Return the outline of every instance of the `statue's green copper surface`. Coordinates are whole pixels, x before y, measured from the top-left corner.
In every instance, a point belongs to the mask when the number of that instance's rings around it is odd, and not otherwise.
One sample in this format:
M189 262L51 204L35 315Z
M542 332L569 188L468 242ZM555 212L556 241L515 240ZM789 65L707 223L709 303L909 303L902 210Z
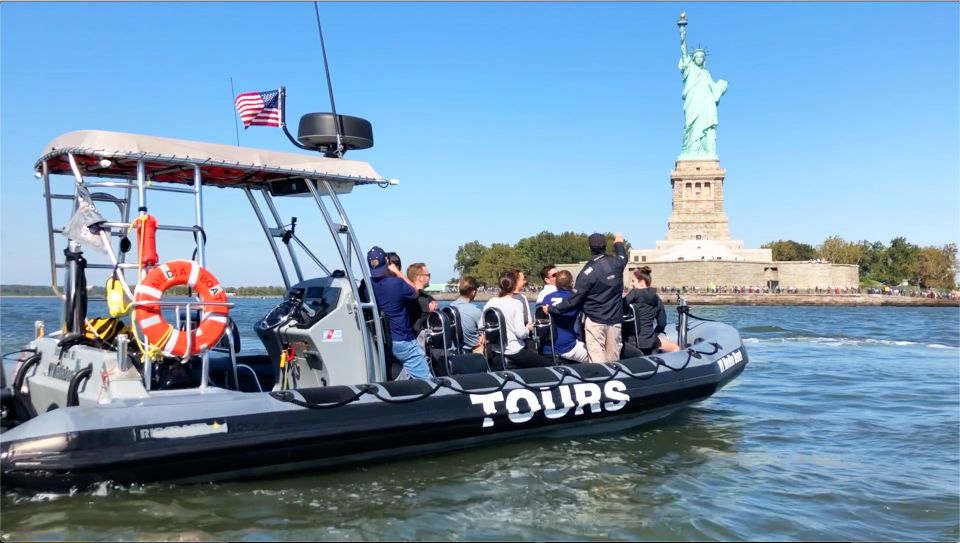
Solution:
M706 52L702 49L695 49L692 55L688 54L686 39L686 13L681 13L678 23L681 40L681 56L679 64L684 83L683 94L685 123L682 150L678 160L717 160L716 139L716 131L718 123L717 106L721 97L727 91L727 82L723 80L714 82L705 65Z

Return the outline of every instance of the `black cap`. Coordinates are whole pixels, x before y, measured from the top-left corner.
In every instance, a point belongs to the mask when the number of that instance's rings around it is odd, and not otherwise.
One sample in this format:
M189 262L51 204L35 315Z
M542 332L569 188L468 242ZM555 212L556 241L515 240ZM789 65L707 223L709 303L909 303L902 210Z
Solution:
M383 249L378 246L374 246L368 251L367 256L368 262L370 269L370 274L372 278L378 278L388 275L386 254Z
M607 243L606 238L603 234L598 233L594 233L589 236L588 240L588 244L590 248L602 249L605 248Z

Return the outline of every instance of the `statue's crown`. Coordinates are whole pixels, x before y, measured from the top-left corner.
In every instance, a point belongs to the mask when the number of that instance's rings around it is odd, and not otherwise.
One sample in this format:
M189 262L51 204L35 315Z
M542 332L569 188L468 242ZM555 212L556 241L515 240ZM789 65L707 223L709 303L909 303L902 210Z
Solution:
M691 56L699 52L703 54L706 57L708 53L706 49L707 48L699 47L699 46L692 52Z

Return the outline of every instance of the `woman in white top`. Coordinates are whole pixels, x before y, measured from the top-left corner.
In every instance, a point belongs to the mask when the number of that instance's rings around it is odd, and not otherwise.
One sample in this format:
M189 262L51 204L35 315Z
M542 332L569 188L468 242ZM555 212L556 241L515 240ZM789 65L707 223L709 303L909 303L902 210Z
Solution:
M517 274L512 270L502 274L499 280L500 291L497 297L491 298L484 306L484 311L491 307L499 309L503 314L506 328L504 336L505 354L508 361L519 367L540 367L553 366L552 362L535 352L524 347L524 341L530 334L534 325L532 321L525 324L525 315L529 310L524 308L524 303L513 296L518 282Z

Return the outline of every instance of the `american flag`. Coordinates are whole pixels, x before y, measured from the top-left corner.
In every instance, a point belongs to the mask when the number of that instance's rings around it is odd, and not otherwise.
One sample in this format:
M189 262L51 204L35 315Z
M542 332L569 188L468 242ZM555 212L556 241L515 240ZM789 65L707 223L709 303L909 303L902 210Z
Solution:
M235 101L235 105L245 128L256 125L280 127L279 90L260 92L248 92L239 94Z

